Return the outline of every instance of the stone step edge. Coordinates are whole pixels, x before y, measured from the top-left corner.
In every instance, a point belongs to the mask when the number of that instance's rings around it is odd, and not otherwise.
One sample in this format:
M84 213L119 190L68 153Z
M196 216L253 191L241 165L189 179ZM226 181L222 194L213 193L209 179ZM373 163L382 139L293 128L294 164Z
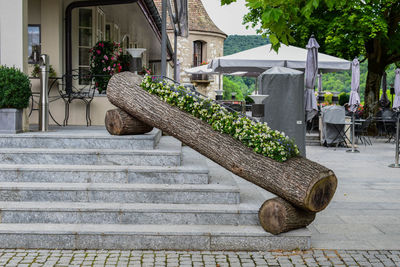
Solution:
M11 224L5 223L0 225L0 234L11 234L15 233L26 234L36 234L40 235L53 234L67 235L70 234L74 235L93 234L105 235L110 234L124 235L141 234L147 234L161 236L175 235L186 236L197 236L201 235L249 237L253 236L274 237L288 236L295 237L308 237L312 235L309 230L305 228L294 230L277 236L263 230L261 226L245 225L234 226L232 225L167 225L161 228L160 225L148 224L137 224L133 225L115 224Z
M240 193L239 187L234 186L215 184L138 184L126 184L104 183L39 183L17 182L0 182L0 191L13 190L50 191L136 191L159 192L163 191L168 192L172 191L174 192L178 191L187 192L223 192Z
M182 166L157 166L123 165L69 165L45 164L41 165L35 164L0 164L0 171L36 171L59 172L72 172L76 171L95 172L107 172L116 171L123 172L121 171L136 172L164 172L168 173L173 172L181 173L202 174L208 174L209 172L208 168L204 166L204 167L186 165Z
M120 155L144 155L142 154L149 155L181 155L181 149L176 149L166 150L162 149L146 150L135 150L137 149L130 150L108 149L62 149L56 148L58 149L50 148L0 148L0 154L82 154L97 155L102 154L113 155L111 154Z
M111 140L120 140L125 141L123 140L129 141L156 140L161 132L157 132L153 134L133 135L108 135L110 136L104 135L93 135L85 134L79 135L70 133L68 134L47 134L43 133L37 134L38 133L32 134L17 134L19 135L11 134L0 134L0 138L21 139L65 139L93 139L100 140L98 139Z
M311 249L311 237L309 229L301 229L276 236L265 232L260 226L205 225L87 225L79 224L75 225L33 224L0 224L0 236L2 248L49 249L107 249L130 250L135 249L158 250L194 250L219 251L223 250L236 251L255 251L280 249L285 250L299 250Z
M95 203L85 202L81 203L71 202L30 202L0 201L0 215L2 211L23 211L62 212L83 212L87 211L104 212L120 212L157 213L218 213L249 214L258 214L259 207L256 205L240 204L175 204L153 203Z

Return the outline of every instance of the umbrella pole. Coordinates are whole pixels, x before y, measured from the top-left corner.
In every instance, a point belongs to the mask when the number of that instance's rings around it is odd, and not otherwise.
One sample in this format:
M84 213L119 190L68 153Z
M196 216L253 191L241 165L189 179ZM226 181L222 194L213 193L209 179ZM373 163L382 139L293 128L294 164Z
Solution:
M221 90L221 72L219 75L219 90Z
M352 146L351 150L347 150L346 152L353 153L359 153L360 151L356 149L355 148L354 140L355 138L355 112L352 112L352 123L351 138Z
M389 167L394 168L400 168L399 159L399 142L400 120L400 112L398 112L397 115L396 132L396 139L395 156L395 162L394 164L390 164Z

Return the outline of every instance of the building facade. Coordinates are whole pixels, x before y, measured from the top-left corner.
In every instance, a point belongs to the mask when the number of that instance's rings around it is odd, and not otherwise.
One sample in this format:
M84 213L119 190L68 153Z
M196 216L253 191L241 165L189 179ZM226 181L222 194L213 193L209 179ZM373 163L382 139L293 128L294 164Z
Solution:
M47 54L50 58L50 63L59 77L66 73L68 68L81 72L89 69L89 50L99 41L105 40L109 41L120 42L123 49L132 48L144 48L145 52L140 56L143 67L150 68L156 75L161 73L161 19L153 0L118 0L106 1L94 0L88 1L66 0L0 0L0 65L13 66L18 67L30 76L34 66L38 62L40 54ZM107 110L113 107L104 95L96 97L91 104L92 125L104 125L104 115ZM85 104L75 101L70 104L70 112L69 125L86 125L85 112ZM64 103L62 99L50 101L50 111L57 122L62 122L64 118ZM31 79L33 93L39 91L39 79ZM173 63L169 62L167 69L167 76L173 77ZM29 119L30 123L38 123L37 112L33 112ZM58 88L53 88L49 95L55 99L58 95ZM173 54L172 47L169 41L167 52L171 58ZM51 119L50 123L55 123Z
M203 5L201 0L188 0L189 34L188 38L178 37L177 46L177 57L180 63L180 83L193 83L200 92L212 98L215 98L215 92L218 88L220 83L218 75L191 75L184 72L185 69L187 69L209 63L214 58L223 56L223 49L224 41L227 36L224 32L217 27L209 16ZM174 34L170 22L167 24L167 31L172 44L173 46L174 38ZM160 13L162 0L154 0ZM222 80L221 82L221 89L222 87Z

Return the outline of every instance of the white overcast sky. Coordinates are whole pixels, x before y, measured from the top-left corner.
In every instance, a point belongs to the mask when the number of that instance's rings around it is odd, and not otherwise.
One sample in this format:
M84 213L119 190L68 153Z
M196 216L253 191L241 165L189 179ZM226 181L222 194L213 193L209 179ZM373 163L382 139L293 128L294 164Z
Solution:
M236 34L241 35L255 35L256 33L254 29L250 28L246 31L246 27L242 24L243 16L247 13L247 9L244 0L236 0L238 1L229 5L221 6L220 0L201 0L206 10L211 18L218 27L227 34L230 35Z

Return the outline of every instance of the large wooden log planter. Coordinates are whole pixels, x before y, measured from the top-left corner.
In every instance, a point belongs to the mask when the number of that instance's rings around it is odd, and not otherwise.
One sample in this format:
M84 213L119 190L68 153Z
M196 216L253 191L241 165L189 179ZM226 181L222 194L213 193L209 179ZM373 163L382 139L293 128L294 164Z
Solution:
M315 212L323 210L331 200L337 187L337 178L331 170L317 163L302 157L295 157L285 162L281 163L256 153L242 143L228 135L214 131L210 125L177 108L162 101L159 97L148 93L139 86L143 78L128 72L124 72L113 76L108 84L107 95L111 103L147 124L160 129L168 134L173 136L192 148L228 170L245 179L281 197L296 206L306 210Z
M113 109L106 112L105 121L105 125L108 132L113 135L134 135L148 133L154 128L150 126L133 117L124 111L120 109Z
M278 234L292 230L308 226L315 218L316 214L315 212L306 211L295 207L288 202L279 197L275 197L264 202L260 208L258 214L261 226L267 231L273 234Z

